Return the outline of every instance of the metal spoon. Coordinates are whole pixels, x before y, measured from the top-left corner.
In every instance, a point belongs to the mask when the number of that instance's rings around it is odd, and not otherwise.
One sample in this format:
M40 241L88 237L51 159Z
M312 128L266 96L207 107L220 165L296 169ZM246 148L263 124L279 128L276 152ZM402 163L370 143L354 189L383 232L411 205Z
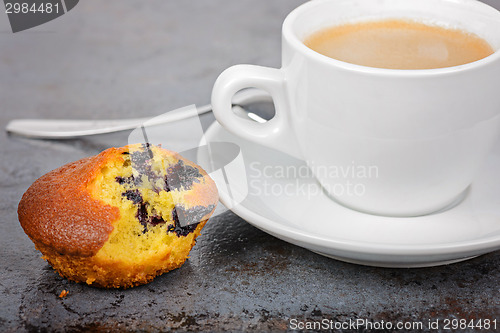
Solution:
M18 119L10 121L5 128L7 132L31 138L40 139L63 139L116 132L137 128L147 122L147 126L151 126L173 122L204 114L212 111L212 106L210 104L195 108L197 112L186 112L185 108L168 112L159 117L150 117L129 119L113 120L60 120L38 119ZM259 122L265 122L266 120L258 115L245 109L245 106L253 103L266 102L272 101L271 97L263 91L255 89L248 89L238 92L233 98L233 110L240 116Z

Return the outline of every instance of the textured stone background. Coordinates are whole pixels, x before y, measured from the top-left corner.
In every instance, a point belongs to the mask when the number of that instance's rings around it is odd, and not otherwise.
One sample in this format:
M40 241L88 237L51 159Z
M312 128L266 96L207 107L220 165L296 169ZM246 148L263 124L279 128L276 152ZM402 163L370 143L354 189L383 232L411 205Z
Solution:
M359 266L328 259L265 234L229 212L212 219L183 267L160 277L148 285L127 290L103 290L69 282L61 278L44 262L20 227L16 215L17 204L22 194L37 177L65 163L94 154L108 147L126 145L128 133L99 136L82 140L38 141L8 136L2 132L0 138L0 331L108 331L195 330L270 331L287 329L289 318L316 320L327 318L339 321L358 318L374 320L404 320L500 318L500 251L468 261L448 266L422 269L387 269ZM6 15L0 13L0 128L13 118L118 118L156 115L178 107L195 103L201 105L209 101L212 84L222 70L233 64L246 63L280 67L280 25L287 13L303 1L295 0L258 0L165 1L85 0L69 13L40 27L16 34L10 32ZM175 150L183 142L177 137L171 137L171 148ZM70 294L62 300L58 296L64 288ZM500 0L489 0L490 4L500 7ZM209 115L202 120L207 125L211 120Z

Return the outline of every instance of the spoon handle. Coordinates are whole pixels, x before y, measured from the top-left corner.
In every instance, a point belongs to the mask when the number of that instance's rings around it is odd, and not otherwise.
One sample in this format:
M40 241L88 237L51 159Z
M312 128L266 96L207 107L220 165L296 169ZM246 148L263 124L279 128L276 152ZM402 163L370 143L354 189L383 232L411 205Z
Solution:
M182 120L213 111L209 103L203 106L191 109L185 107L165 113L158 117L149 117L129 119L105 120L70 120L28 119L16 119L9 122L6 127L6 132L36 139L63 139L116 132L133 129L142 126L150 126L169 123ZM248 89L240 92L235 95L232 104L241 106L257 102L270 100L270 96L261 91L254 89Z

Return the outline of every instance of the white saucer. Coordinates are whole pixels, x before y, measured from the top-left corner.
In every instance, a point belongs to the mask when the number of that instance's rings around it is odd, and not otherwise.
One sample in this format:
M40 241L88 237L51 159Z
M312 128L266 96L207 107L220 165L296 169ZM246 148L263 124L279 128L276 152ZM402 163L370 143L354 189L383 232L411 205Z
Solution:
M405 218L393 218L369 215L346 208L331 200L321 191L308 192L299 190L305 186L318 187L316 181L309 176L294 178L290 171L286 177L276 177L276 170L288 166L290 170L303 170L305 163L279 152L236 137L222 128L218 123L213 123L205 134L205 140L210 143L217 142L227 142L236 144L241 148L242 163L232 163L232 168L246 169L246 180L244 174L234 177L234 170L227 169L224 177L211 172L218 186L221 202L239 216L258 228L283 240L335 259L360 264L385 267L421 267L441 265L460 261L500 249L500 178L497 173L500 168L500 144L496 147L476 181L472 184L463 201L443 212L421 217ZM220 153L211 155L212 160L202 154L198 154L198 163L203 166L218 164L227 164L227 157ZM239 196L245 199L239 203L233 199ZM273 172L275 176L265 177L265 172ZM264 193L265 186L269 186L268 193Z

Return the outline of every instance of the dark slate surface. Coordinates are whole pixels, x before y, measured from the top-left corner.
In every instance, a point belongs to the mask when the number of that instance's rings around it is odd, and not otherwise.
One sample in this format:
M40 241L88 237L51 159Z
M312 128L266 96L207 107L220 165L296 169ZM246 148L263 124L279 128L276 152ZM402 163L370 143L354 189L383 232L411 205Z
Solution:
M73 283L59 277L42 259L18 224L16 212L17 204L22 194L37 177L65 163L94 154L108 147L126 145L128 133L99 136L82 140L34 141L0 134L0 331L14 332L33 331L151 331L160 330L209 331L232 330L280 331L289 328L289 319L311 320L332 319L339 322L359 318L377 321L417 320L427 323L429 319L500 319L500 251L465 262L447 266L422 269L387 269L359 266L328 259L265 234L228 211L211 220L184 267L160 277L148 285L126 290L103 290ZM213 81L224 68L237 63L249 63L278 67L280 62L280 24L287 13L301 2L297 0L261 0L161 1L87 0L81 2L68 14L37 28L16 34L10 32L6 15L0 13L0 125L2 129L11 118L117 118L160 114L174 108L194 103L200 105L208 102ZM62 299L57 296L64 288L70 294ZM174 137L171 149L181 143ZM211 121L210 116L203 120L206 125ZM499 0L489 2L500 7Z

